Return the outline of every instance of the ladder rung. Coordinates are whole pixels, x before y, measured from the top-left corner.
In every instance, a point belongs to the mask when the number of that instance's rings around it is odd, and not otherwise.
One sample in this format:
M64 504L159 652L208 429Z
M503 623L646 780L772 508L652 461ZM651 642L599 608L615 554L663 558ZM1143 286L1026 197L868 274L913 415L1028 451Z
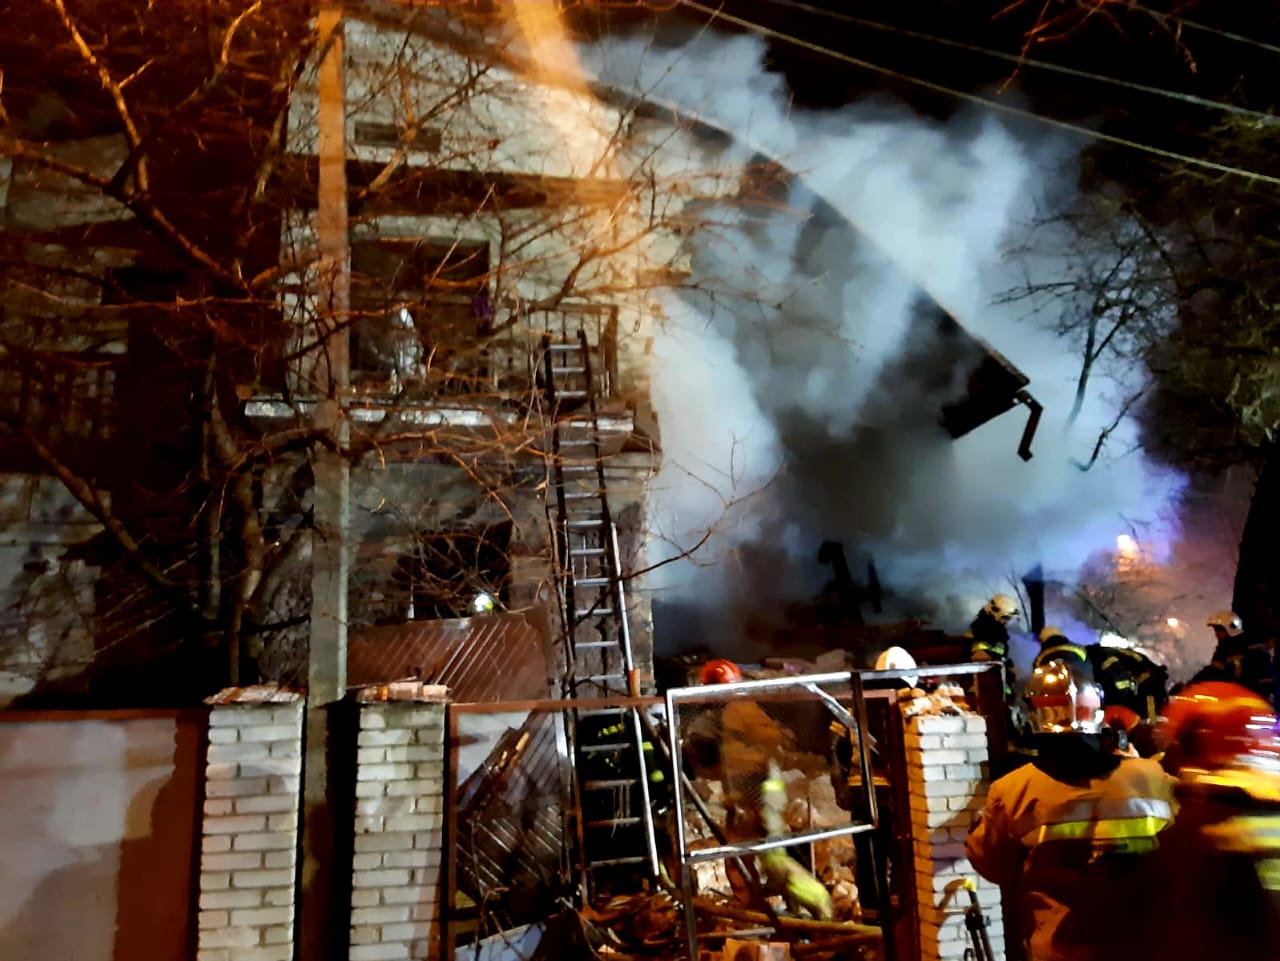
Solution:
M588 822L586 826L589 828L608 828L612 827L633 825L643 823L640 817L623 817L606 820Z
M566 492L565 495L566 500L579 500L595 498L599 498L601 495L599 491L591 490L593 491L575 492Z
M556 398L573 399L585 399L590 393L585 390L560 390L555 392Z
M573 528L602 527L604 522L602 517L592 517L594 518L570 519L566 521L567 526Z
M629 742L611 742L602 744L588 745L579 745L579 751L584 752L617 751L628 749L635 747Z
M606 577L583 577L574 579L574 585L577 587L594 587L607 586L613 583L612 578Z
M627 786L639 785L639 778L624 778L622 779L590 780L584 781L582 786L586 790L609 790Z
M625 674L602 674L600 675L590 675L578 679L578 681L596 684L612 680L625 682L627 678Z
M553 343L546 346L551 352L565 352L582 351L582 345L575 343Z
M574 611L575 617L579 618L591 616L612 616L615 611L611 608L587 608L585 609L579 609Z
M614 648L619 647L618 641L605 641L594 641L578 642L573 645L576 650L598 649L607 648Z
M556 367L552 366L552 374L586 374L586 366L566 366Z
M588 870L592 870L600 868L633 864L647 863L649 858L641 856L626 857L600 860L591 862L586 865Z
M569 551L570 556L598 556L606 553L605 548L593 547L591 548L574 548Z
M569 464L562 464L559 469L563 472L571 472L575 473L586 472L590 472L595 473L598 468L594 460L584 462Z

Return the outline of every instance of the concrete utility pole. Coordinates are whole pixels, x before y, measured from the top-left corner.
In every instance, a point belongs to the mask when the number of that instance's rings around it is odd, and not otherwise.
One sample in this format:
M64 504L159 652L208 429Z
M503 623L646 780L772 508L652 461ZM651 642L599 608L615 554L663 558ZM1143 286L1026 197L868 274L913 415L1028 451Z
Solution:
M334 877L336 826L344 822L337 808L352 799L336 797L329 745L336 709L346 692L348 585L349 469L345 456L319 445L313 449L313 499L314 517L307 706L303 774L303 814L298 937L301 961L326 961L347 938L334 939L334 931L345 931L348 922L338 893L344 886ZM350 263L346 174L344 44L341 2L321 0L317 21L318 78L318 189L317 222L319 265L315 317L315 342L306 379L315 398L314 426L345 446L349 435L342 404L349 385L349 343Z

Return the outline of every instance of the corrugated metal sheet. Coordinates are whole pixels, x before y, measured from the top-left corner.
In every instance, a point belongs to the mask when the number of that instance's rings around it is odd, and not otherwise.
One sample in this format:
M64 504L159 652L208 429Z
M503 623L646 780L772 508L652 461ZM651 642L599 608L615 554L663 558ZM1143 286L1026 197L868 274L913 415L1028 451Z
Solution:
M553 913L565 856L564 809L568 759L560 754L557 732L562 718L555 712L534 712L498 740L473 775L457 787L456 835L451 846L457 890L483 906L486 924L500 928L541 920ZM418 621L361 630L351 636L348 655L349 683L353 686L385 683L410 676L447 687L454 702L491 702L548 699L552 694L552 663L545 610L498 614L466 619ZM487 718L483 713L462 715L459 741L467 742L466 717Z
M542 699L551 696L553 675L545 611L537 609L525 612L487 615L473 618L415 621L363 629L351 635L348 653L348 683L354 687L411 677L448 687L451 701L478 702Z
M538 920L547 909L547 901L556 892L564 854L561 766L565 763L557 748L556 726L560 719L554 714L531 714L518 732L513 732L490 756L491 762L505 751L509 752L500 763L485 764L459 792L461 801L458 813L457 874L459 887L480 904L501 893L509 912L528 915L514 920Z

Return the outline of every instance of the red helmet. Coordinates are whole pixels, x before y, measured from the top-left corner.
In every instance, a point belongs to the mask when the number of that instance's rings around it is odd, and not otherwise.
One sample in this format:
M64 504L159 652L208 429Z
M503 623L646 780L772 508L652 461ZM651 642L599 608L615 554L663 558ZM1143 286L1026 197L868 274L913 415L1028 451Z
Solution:
M1258 695L1239 685L1227 682L1210 681L1192 684L1171 698L1164 712L1171 739L1182 749L1184 762L1194 766L1211 768L1242 763L1280 763L1280 737L1277 730L1277 718L1270 705Z
M1103 723L1115 730L1127 733L1142 720L1140 716L1132 709L1124 705L1115 705L1104 708Z
M734 683L744 680L741 671L735 663L726 659L713 659L704 664L699 673L699 684L704 685Z

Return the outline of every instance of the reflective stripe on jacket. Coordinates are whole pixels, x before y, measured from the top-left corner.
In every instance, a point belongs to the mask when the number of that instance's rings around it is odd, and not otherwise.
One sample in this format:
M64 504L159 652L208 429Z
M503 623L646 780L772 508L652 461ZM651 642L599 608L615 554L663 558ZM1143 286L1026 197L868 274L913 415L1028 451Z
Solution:
M1173 780L1151 760L1125 758L1108 771L1105 763L1096 766L1099 773L1061 781L1033 763L1019 768L992 784L982 816L967 836L966 851L975 869L987 879L1016 890L1020 932L1031 961L1133 961L1133 932L1099 919L1113 918L1116 905L1128 903L1147 881L1144 873L1161 832L1173 816Z
M1084 647L1065 641L1060 643L1055 643L1042 648L1034 662L1033 667L1038 668L1054 660L1061 660L1071 665L1087 663L1087 654Z
M1273 798L1259 799L1252 796L1253 778L1184 772L1178 789L1179 807L1177 820L1163 836L1153 861L1156 884L1147 895L1153 911L1147 920L1152 956L1164 961L1205 961L1218 958L1242 961L1280 957L1280 807ZM1262 780L1278 778L1272 774L1262 776Z

